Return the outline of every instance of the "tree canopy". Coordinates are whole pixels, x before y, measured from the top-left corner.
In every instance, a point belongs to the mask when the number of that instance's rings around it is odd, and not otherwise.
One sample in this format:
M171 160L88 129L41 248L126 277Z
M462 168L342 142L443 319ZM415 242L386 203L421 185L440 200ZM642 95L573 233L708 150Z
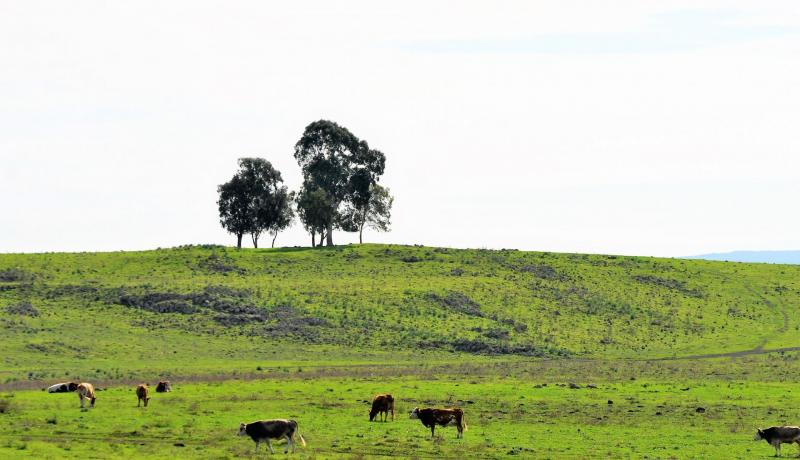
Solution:
M307 229L312 233L312 241L315 233L324 234L327 246L333 245L333 228L351 231L351 219L346 216L348 206L354 209L363 209L369 203L372 187L377 183L385 168L385 157L382 152L370 148L367 142L359 139L346 128L328 120L320 120L311 123L306 127L302 136L295 146L294 156L301 168L304 178L303 188L297 203L299 212ZM309 228L308 217L313 216L313 224ZM300 209L313 204L314 209Z
M265 232L273 233L273 246L277 233L291 225L294 215L291 206L292 196L283 182L281 174L269 161L261 158L242 158L238 160L239 169L230 181L218 187L220 198L218 202L221 223L224 228L237 236L237 247L241 248L242 235L250 233L254 247L258 247L259 237Z

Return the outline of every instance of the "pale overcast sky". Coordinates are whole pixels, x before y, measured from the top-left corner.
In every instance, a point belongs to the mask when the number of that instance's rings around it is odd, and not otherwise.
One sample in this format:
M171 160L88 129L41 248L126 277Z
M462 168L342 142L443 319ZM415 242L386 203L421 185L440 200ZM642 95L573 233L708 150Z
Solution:
M216 187L234 173L238 156L263 156L280 169L291 189L301 184L292 149L307 123L321 118L338 121L387 155L387 171L382 181L396 195L392 233L365 232L365 241L450 246L672 256L742 249L798 249L800 239L800 1L401 1L246 2L242 1L3 1L0 7L0 252L20 252L143 249L193 243L236 243L218 224ZM310 239L299 224L278 237L278 245L307 245ZM336 243L357 242L357 235L337 233Z

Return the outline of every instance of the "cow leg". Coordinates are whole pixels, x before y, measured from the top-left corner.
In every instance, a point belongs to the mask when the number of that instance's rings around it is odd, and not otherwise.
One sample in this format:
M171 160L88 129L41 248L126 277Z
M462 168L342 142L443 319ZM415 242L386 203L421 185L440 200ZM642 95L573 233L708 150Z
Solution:
M85 407L85 399L83 395L79 395L80 401L80 407L83 408Z
M287 435L285 435L286 441L287 439L287 443L284 454L288 453L290 448L291 448L293 454L295 451L295 447L291 436Z
M259 442L257 439L255 442L255 451L257 454L259 446Z
M274 451L271 445L271 441L268 437L266 440L266 441L271 454L274 454Z
M433 425L431 425L431 437L434 438L435 428L435 424Z
M780 457L781 455L781 446L780 441L775 441L774 443L773 441L773 446L775 449L776 450L775 457Z

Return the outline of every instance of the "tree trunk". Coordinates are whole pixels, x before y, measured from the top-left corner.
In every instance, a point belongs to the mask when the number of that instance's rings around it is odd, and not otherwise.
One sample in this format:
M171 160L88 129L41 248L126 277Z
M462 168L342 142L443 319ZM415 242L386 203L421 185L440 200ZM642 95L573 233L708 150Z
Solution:
M251 236L252 241L254 246L254 248L258 248L258 241L259 237L256 233L252 233Z
M274 248L276 237L277 239L277 234L279 233L275 232L273 236L271 247Z
M315 231L312 230L311 232L312 240L312 248L314 248L316 247L315 238Z
M359 228L359 244L363 244L362 237L364 225L364 223L362 222Z
M333 246L332 231L332 223L329 223L327 228L327 232L326 237L327 238L326 242L327 246Z
M242 245L242 242L243 234L239 233L238 235L237 233L237 249L241 249Z

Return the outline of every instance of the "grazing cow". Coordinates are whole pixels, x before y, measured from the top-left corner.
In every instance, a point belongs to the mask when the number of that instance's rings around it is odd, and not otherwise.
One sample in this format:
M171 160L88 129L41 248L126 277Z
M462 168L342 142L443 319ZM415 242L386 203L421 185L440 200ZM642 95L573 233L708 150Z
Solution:
M55 384L47 388L48 393L58 393L71 392L76 391L77 387L78 387L78 383L74 382L70 382L66 383L61 383Z
M156 388L156 392L161 393L166 392L170 392L171 390L171 385L169 381L159 381Z
M83 382L85 383L81 383L77 386L77 390L79 395L81 408L83 409L86 398L90 401L90 406L93 408L95 405L96 398L95 394L95 390L92 384Z
M144 402L144 407L148 406L149 399L151 399L149 396L149 388L147 384L141 384L136 387L136 394L138 399L137 403L137 407L140 407L141 403Z
M391 413L392 421L394 421L394 397L390 394L378 394L373 398L372 407L369 414L369 420L373 421L376 415L381 414L383 415L383 421L387 420L390 411Z
M457 438L463 437L463 433L467 428L463 410L458 408L450 409L441 409L427 408L423 409L415 408L410 414L410 418L414 419L418 419L427 427L431 428L431 436L434 437L435 426L439 425L443 427L450 425L456 425L458 431Z
M781 454L781 443L797 443L800 449L800 427L796 426L774 426L763 429L758 429L756 434L753 440L764 440L774 447L776 452L774 456L779 457Z
M288 453L290 446L293 453L295 452L295 446L293 438L299 429L296 420L276 419L274 420L267 420L257 421L249 424L241 423L238 435L241 436L247 435L251 437L256 444L256 452L258 451L259 443L266 440L270 453L274 453L271 444L271 439L279 439L284 438L288 441L284 453ZM302 444L305 448L306 443L302 435L298 435Z

